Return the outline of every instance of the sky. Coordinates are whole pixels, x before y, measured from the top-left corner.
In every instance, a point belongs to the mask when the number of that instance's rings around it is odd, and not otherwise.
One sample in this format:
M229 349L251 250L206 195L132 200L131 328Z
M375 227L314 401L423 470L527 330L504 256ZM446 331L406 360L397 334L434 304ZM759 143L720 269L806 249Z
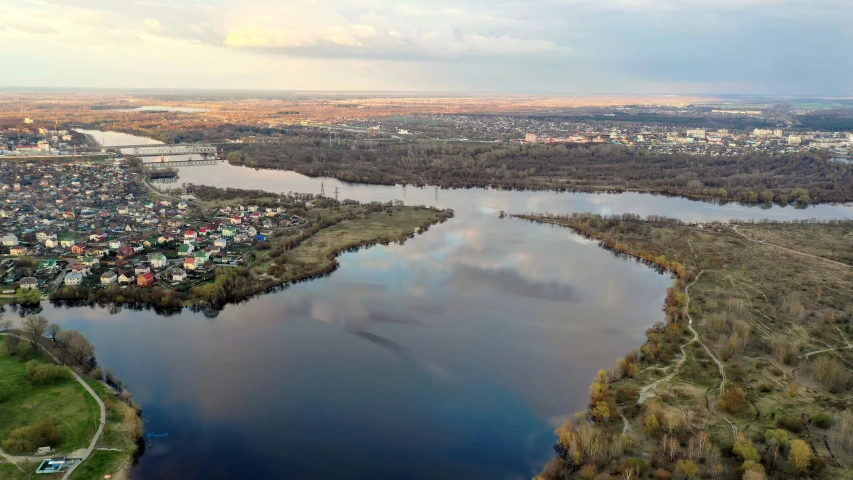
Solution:
M119 0L0 0L0 86L17 87L440 91L499 93L617 94L749 94L853 96L853 0Z

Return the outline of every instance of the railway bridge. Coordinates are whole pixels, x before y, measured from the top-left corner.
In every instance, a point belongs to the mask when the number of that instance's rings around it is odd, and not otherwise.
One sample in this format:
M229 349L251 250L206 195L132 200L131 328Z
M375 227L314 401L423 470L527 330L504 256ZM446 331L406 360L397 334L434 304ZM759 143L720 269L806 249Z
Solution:
M146 145L126 145L110 146L109 148L119 150L122 154L140 157L168 156L177 155L200 155L205 156L212 155L216 155L218 149L216 145L210 144L150 144Z

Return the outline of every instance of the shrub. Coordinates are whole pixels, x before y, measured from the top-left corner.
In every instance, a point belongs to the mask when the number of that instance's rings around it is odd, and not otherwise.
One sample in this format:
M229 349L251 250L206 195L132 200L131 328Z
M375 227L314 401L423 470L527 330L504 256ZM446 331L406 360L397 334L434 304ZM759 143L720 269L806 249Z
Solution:
M813 422L816 426L820 428L825 429L830 427L832 423L832 419L828 414L824 412L820 412L813 417Z
M746 406L746 400L743 390L735 386L728 386L725 391L720 397L718 403L718 407L722 410L734 414L738 414L742 413Z
M3 443L3 448L8 452L14 454L29 453L34 452L40 447L48 446L53 447L59 443L60 439L60 433L59 428L55 420L43 420L34 425L19 428L12 431Z
M803 421L799 418L794 417L786 415L782 415L776 419L776 423L777 427L785 429L793 433L800 433L804 430L804 426Z
M50 385L74 379L71 373L67 367L49 364L44 364L32 359L26 365L26 369L25 378L31 383L37 385Z

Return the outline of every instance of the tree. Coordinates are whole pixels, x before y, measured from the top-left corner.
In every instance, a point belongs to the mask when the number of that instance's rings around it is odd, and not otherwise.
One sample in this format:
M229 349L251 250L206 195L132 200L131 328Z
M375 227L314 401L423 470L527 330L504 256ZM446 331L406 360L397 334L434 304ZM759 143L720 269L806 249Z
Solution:
M593 418L600 422L605 422L609 419L610 415L610 410L608 404L605 402L597 402L590 412Z
M55 324L50 324L47 329L46 333L50 336L53 342L56 343L58 335L62 332L62 329L59 325Z
M17 303L21 305L36 305L40 303L41 299L41 293L39 290L31 289L23 289L19 288L15 294Z
M788 438L787 431L780 429L770 429L765 432L765 442L771 452L773 458L772 465L775 466L775 462L779 454L780 449L784 447L788 444Z
M813 456L811 449L805 441L798 439L793 439L790 443L789 459L794 467L798 472L802 472L806 470L811 463Z
M10 355L15 355L18 353L20 344L20 338L17 336L8 334L4 336L4 341L5 347L7 351Z
M43 315L27 315L23 321L24 334L31 343L33 347L36 351L39 351L38 345L44 334L48 326L48 321Z
M656 432L659 426L659 423L656 416L652 414L648 414L644 419L644 425L647 432L650 434Z
M87 365L94 355L94 348L82 334L74 330L67 330L60 333L58 337L60 347L68 361L74 365L83 366Z
M679 460L676 465L675 472L680 478L687 479L694 479L699 477L699 469L697 465L691 460Z
M0 325L0 331L6 331L10 330L13 326L13 321L11 320L2 320L2 313L0 313Z
M760 461L760 456L752 443L745 439L741 436L735 444L732 451L741 458L744 462L748 461L752 461L756 462Z
M679 413L672 411L665 413L663 420L663 425L665 430L671 435L680 430L683 424L682 417Z

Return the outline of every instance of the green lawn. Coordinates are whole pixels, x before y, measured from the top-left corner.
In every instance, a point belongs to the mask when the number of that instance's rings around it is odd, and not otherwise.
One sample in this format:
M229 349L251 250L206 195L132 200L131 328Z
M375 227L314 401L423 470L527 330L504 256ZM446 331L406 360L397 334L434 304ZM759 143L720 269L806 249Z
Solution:
M115 474L122 466L126 464L128 456L126 452L114 451L96 450L92 454L86 461L75 469L70 477L71 480L86 480L103 478L107 474Z
M9 356L4 347L0 347L0 441L5 440L11 431L17 428L31 425L45 419L54 419L58 424L61 434L60 442L56 447L56 453L67 453L87 446L97 429L99 421L99 408L95 401L78 382L72 380L49 386L32 385L25 379L25 368L26 362L36 357L31 350L15 356ZM39 357L38 361L47 362Z

